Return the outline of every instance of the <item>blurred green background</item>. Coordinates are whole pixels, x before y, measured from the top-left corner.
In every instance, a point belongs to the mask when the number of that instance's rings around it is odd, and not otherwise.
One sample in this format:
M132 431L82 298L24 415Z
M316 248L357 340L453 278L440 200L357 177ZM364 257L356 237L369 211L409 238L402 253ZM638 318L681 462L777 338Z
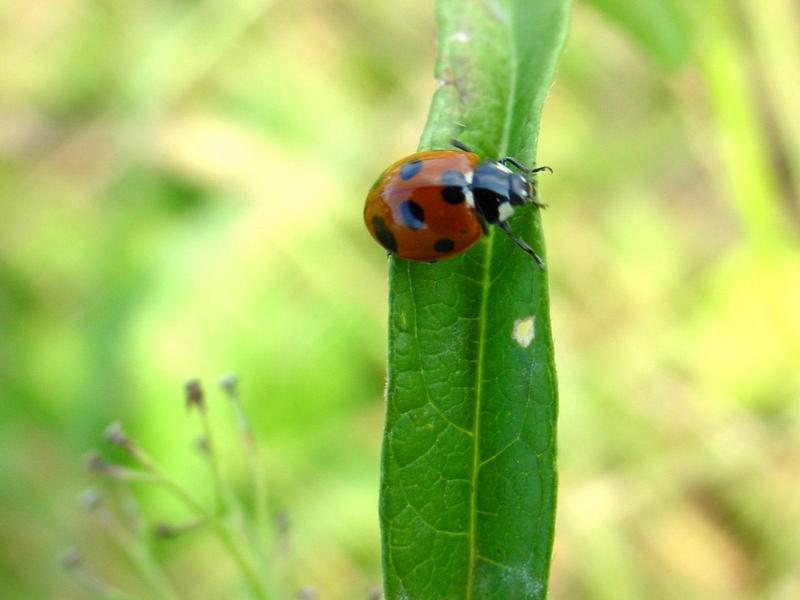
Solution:
M203 500L210 500L208 472L192 447L199 426L182 405L181 386L191 376L201 377L210 391L222 373L237 371L265 459L271 510L288 514L289 531L278 571L284 591L313 586L323 599L364 599L381 583L377 499L385 358L386 259L360 223L364 193L384 165L415 149L432 92L435 27L430 2L227 0L3 0L0 4L0 484L0 598L88 598L58 562L64 548L78 547L93 574L144 598L148 594L102 528L78 508L78 494L93 482L81 465L85 451L102 445L102 430L114 419ZM800 174L800 8L794 0L586 1L575 4L572 34L543 118L539 155L556 173L542 178L556 348L561 391L559 512L552 587L552 598L800 598ZM197 532L153 546L174 584L188 598L238 598L238 575L212 538ZM211 413L219 427L226 470L239 488L248 489L223 398L211 392ZM147 522L185 518L183 509L159 489L140 488L137 496Z

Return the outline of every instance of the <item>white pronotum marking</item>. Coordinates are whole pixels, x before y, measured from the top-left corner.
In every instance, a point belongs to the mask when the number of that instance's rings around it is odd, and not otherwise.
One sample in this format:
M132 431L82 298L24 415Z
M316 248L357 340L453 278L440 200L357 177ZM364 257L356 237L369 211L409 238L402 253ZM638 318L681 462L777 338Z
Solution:
M467 206L473 209L475 208L474 198L471 187L474 175L474 171L467 171L464 175L466 183L463 189Z
M503 222L507 220L512 216L514 212L514 208L511 204L507 202L502 202L498 207L499 221Z

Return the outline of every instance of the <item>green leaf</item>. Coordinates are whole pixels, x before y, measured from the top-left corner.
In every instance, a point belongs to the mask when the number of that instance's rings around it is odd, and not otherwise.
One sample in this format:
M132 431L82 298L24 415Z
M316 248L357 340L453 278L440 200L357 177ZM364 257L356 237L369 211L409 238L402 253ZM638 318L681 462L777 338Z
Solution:
M493 233L464 255L434 264L414 263L398 259L390 260L389 366L381 502L385 587L387 599L492 599L543 598L546 592L554 526L556 489L555 442L557 399L546 273L501 233ZM437 76L439 84L419 149L446 148L456 135L486 158L512 155L529 164L533 162L540 114L568 30L569 0L439 0L438 5L439 41ZM540 217L532 205L517 211L511 225L543 256ZM532 324L535 333L529 346L514 338L515 326Z
M666 69L675 69L684 63L689 53L689 33L686 20L672 0L585 0L608 19L617 24L658 64Z

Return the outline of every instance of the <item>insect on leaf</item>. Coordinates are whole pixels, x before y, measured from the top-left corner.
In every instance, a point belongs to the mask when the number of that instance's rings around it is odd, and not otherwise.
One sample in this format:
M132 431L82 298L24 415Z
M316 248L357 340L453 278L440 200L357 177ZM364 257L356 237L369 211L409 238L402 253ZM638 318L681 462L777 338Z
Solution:
M501 232L493 232L464 255L432 264L390 259L389 367L381 494L381 515L385 589L387 599L492 599L543 598L546 593L554 527L556 490L555 435L557 396L549 313L547 273ZM439 29L437 71L439 83L419 149L448 149L450 139L456 136L487 159L512 155L528 165L533 163L541 111L568 31L569 1L563 0L439 0L437 7ZM543 256L540 214L531 206L518 210L510 225Z

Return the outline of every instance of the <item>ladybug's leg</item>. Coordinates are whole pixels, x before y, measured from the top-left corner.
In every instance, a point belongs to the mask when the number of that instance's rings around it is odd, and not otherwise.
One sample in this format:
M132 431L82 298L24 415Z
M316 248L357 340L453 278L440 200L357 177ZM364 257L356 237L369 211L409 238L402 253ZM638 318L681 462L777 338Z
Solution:
M452 139L450 142L452 146L456 148L465 152L468 152L473 153L473 150L470 148L465 144L464 143L457 139Z
M535 260L540 270L544 270L544 263L541 257L523 240L515 235L507 222L501 220L498 224L502 230L506 233L511 240L515 242L518 246Z
M533 192L532 193L532 197L530 201L531 204L539 209L547 209L548 205L544 203L538 201L538 195L535 184L532 187Z
M490 230L489 227L488 223L481 213L478 211L478 219L483 231L483 235L489 235Z
M528 171L527 167L524 166L521 162L514 158L509 156L507 156L497 161L505 166L509 164L514 166L521 171L527 173Z
M523 165L520 161L512 157L505 157L499 160L500 163L506 165L510 164L516 167L520 170L529 175L544 171L547 171L552 174L553 170L549 167L545 166L529 169Z
M549 205L542 203L535 199L531 202L531 204L539 209L544 209L548 208Z
M489 222L488 222L480 208L476 203L475 208L476 215L481 226L484 236L488 236L490 232L489 226Z

